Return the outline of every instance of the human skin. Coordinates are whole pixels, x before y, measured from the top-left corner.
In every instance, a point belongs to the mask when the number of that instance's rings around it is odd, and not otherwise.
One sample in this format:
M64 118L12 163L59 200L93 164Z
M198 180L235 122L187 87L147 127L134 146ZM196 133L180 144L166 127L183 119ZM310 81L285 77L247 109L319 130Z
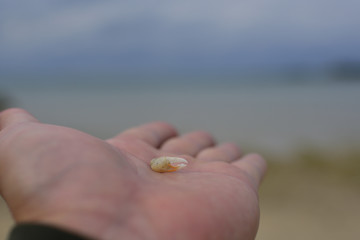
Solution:
M29 113L21 109L9 109L0 113L0 192L7 203L14 218L17 223L29 222L53 225L94 239L109 240L121 239L136 240L166 240L170 239L205 240L215 239L230 240L241 240L254 239L258 228L259 216L258 196L257 191L266 169L265 161L257 154L242 155L238 147L232 143L216 144L210 134L202 131L193 132L179 136L173 126L162 122L155 122L129 129L110 139L102 140L77 130L65 127L41 123ZM171 156L184 158L189 162L188 166L176 172L158 173L151 170L149 166L151 159L162 156Z

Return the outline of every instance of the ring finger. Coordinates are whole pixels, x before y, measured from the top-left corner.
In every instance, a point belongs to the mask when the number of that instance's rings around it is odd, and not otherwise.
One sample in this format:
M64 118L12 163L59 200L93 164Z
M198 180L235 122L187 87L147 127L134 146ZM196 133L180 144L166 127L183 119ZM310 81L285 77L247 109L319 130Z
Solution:
M230 143L225 143L214 147L205 149L202 151L197 155L197 159L201 161L208 161L206 162L213 161L220 161L231 162L241 157L241 152L239 148L234 144Z

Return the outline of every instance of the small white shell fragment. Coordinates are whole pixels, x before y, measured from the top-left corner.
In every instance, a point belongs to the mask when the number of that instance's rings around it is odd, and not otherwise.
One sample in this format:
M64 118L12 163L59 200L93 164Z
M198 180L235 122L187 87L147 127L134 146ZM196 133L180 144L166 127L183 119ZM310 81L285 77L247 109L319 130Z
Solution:
M167 157L166 156L157 158L151 160L150 165L150 166L153 171L162 173L165 172L171 172L176 171L187 166L188 162L188 161L182 158L174 157Z

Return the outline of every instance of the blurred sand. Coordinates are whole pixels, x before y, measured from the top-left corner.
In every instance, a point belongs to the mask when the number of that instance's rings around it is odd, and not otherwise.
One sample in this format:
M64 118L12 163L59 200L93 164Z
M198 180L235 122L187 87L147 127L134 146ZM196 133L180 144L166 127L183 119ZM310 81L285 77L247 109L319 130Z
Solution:
M305 164L291 163L270 164L268 174L261 189L260 200L261 198L261 222L257 240L291 240L315 239L319 240L358 239L360 235L359 218L360 220L360 197L358 165L351 168L355 171L348 173L349 169L333 168L326 165L319 164L319 161L312 161ZM12 224L9 214L3 202L0 202L0 239L5 239Z
M13 222L10 216L10 214L2 198L0 198L0 239L6 239L7 236L13 224Z
M312 239L323 240L352 239L359 239L360 233L359 223L360 215L360 203L359 173L353 178L349 175L343 175L335 172L307 166L303 168L289 164L284 164L283 166L277 167L270 166L270 170L261 189L260 196L261 204L261 220L257 240L283 240L290 239L295 240Z

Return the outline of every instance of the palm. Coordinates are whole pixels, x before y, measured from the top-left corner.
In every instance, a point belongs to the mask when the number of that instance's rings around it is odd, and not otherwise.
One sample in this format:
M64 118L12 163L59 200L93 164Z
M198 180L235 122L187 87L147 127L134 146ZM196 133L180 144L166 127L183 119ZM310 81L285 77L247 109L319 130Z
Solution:
M190 135L186 138L174 140L175 132L169 126L159 123L127 131L111 139L104 141L73 129L33 122L10 126L2 132L4 136L0 149L2 168L17 170L2 173L1 190L17 221L46 221L58 224L65 218L70 226L76 225L77 216L86 212L86 219L98 217L120 224L125 223L137 233L124 232L129 236L138 235L142 238L156 239L253 239L257 230L258 210L256 189L258 181L247 168L246 162L234 164L212 158L206 152L200 150L212 146L210 137L200 133ZM167 155L177 156L180 152L190 163L187 167L177 172L160 174L150 170L149 163L152 158ZM100 232L105 233L108 239L116 239L116 235L121 228L117 225L109 227L98 224L96 230L86 233L90 236ZM194 147L191 140L200 144Z
M124 140L129 144L135 147L129 150L125 147L117 145L121 152L129 152L133 156L137 156L132 160L137 162L137 174L142 174L136 177L142 191L142 205L157 232L165 231L164 235L169 237L163 239L253 239L256 232L256 227L258 219L258 204L256 190L256 186L252 185L251 181L241 169L236 169L228 163L220 162L199 162L195 159L187 157L191 161L191 165L178 172L161 174L151 171L148 163L154 156L152 148L148 149L140 142L133 142ZM157 151L158 156L169 155L163 151ZM182 237L175 238L178 234ZM190 232L192 238L188 236Z

